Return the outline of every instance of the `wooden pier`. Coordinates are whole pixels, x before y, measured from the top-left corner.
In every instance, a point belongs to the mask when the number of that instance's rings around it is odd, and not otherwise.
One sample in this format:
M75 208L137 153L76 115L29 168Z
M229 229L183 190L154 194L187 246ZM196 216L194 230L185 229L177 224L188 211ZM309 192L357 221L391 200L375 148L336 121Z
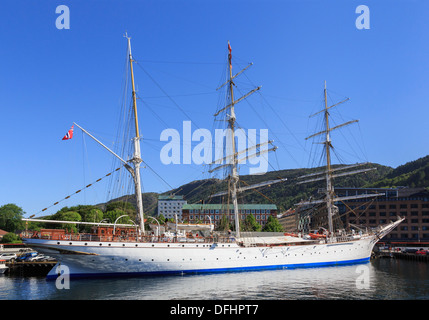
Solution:
M56 265L57 261L47 261L43 262L9 262L5 264L8 268L5 273L11 275L26 276L46 276L52 268Z

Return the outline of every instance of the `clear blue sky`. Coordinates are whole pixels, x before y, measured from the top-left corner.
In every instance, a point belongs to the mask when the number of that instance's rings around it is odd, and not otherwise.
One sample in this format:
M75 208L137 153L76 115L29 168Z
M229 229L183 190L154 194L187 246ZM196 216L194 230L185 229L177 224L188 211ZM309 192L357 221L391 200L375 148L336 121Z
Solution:
M160 132L166 128L181 129L187 113L199 128L213 129L213 115L218 105L218 95L215 90L222 80L227 52L227 40L231 42L235 72L248 61L255 64L246 74L255 85L262 85L261 94L236 106L239 123L248 128L262 129L269 125L270 137L276 140L279 151L271 159L276 169L308 167L310 150L314 147L303 139L314 131L315 122L307 117L322 107L323 81L327 81L331 104L347 97L352 99L340 107L343 120L360 119L359 124L353 130L359 145L356 149L364 154L361 159L344 158L349 162L365 160L395 167L429 154L429 18L429 3L425 1L396 0L338 1L211 0L199 1L184 0L98 1L65 0L57 1L3 1L0 5L0 59L1 63L0 92L1 123L0 128L0 204L15 203L23 208L27 215L33 214L103 176L112 170L112 157L75 128L75 137L69 141L60 140L75 121L93 133L107 145L112 146L118 126L117 119L121 101L126 48L125 31L132 37L133 53L136 59L174 101L159 97L164 95L141 68L135 67L137 88L143 101L138 101L142 137L142 157L172 187L207 177L206 168L193 165L162 165L159 158L160 150L164 143L159 142ZM54 213L63 206L78 204L96 204L107 200L107 185L100 184L49 209L46 213ZM169 187L147 168L142 170L144 191L165 192ZM355 25L357 5L366 4L370 10L370 30L358 30ZM58 5L67 5L70 10L70 30L57 30L55 23L58 16L54 11ZM259 117L250 111L258 110ZM247 78L239 80L246 84Z

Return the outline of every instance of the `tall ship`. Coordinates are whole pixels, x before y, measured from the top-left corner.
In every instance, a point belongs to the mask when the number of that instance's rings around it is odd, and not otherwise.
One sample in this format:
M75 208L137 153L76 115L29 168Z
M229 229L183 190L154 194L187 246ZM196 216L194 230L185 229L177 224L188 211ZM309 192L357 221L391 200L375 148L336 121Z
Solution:
M404 220L399 217L396 221L380 226L374 230L351 230L337 229L334 222L338 216L334 202L342 200L334 195L333 178L342 174L360 173L349 170L352 166L341 168L331 166L330 151L331 147L330 132L344 125L331 128L329 124L329 109L326 100L326 83L325 87L325 108L320 112L325 117L325 130L312 136L323 136L327 160L325 171L301 178L300 183L321 179L326 180L326 188L322 191L323 199L299 204L304 208L312 208L323 203L323 207L316 215L312 209L306 216L307 219L322 221L317 231L302 229L302 232L294 234L279 234L268 236L250 236L240 231L240 213L237 197L240 192L276 183L283 183L285 179L272 180L252 186L240 187L239 182L238 164L244 159L238 159L244 150L237 150L234 135L236 127L235 105L260 88L256 88L238 99L234 99L234 79L241 74L243 70L233 76L231 47L228 41L228 70L227 81L223 84L228 91L228 103L216 112L215 116L224 115L230 134L230 154L225 162L212 170L223 168L228 170L228 191L218 193L214 196L226 196L231 200L235 231L229 234L215 232L213 224L196 224L175 222L160 233L161 226L155 227L155 233L149 234L145 229L145 216L143 208L140 176L141 152L133 69L130 38L126 35L132 87L133 113L135 125L135 136L133 140L133 154L130 160L124 160L78 125L85 132L118 158L129 173L134 185L138 221L132 224L76 222L27 218L22 220L30 222L74 223L78 225L93 225L94 232L67 234L64 230L52 229L52 232L37 232L29 233L22 239L26 244L39 252L56 258L58 263L48 274L48 279L56 279L63 269L72 277L127 276L165 274L184 274L309 267L362 263L369 261L373 247L378 241ZM271 151L275 148L260 150L261 145L257 145L251 149L258 154ZM194 232L197 236L189 237L189 231ZM342 173L336 173L340 170L346 170Z

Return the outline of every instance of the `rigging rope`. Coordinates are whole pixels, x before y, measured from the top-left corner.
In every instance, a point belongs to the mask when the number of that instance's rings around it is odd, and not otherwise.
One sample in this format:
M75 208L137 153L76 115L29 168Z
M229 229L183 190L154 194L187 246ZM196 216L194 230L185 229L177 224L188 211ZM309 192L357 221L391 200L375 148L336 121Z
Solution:
M36 215L56 205L65 200L70 198L72 196L79 193L83 190L84 190L88 188L94 184L100 181L104 178L121 169L122 168L118 168L113 171L98 179L94 182L85 186L85 187L77 191L71 195L67 196L61 200L60 200L56 202L50 206L43 209L37 213L36 214Z

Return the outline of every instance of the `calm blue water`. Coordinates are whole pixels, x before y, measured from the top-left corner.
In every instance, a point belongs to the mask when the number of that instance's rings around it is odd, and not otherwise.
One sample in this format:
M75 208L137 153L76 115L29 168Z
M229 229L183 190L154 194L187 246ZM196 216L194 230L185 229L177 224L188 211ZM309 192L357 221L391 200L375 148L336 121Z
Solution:
M0 275L0 300L164 300L261 300L332 299L387 300L398 299L402 300L429 299L429 263L392 259L377 259L362 265L301 269L217 274L109 279L82 279L70 281L70 289L57 289L55 281L48 281L40 277L24 277Z

